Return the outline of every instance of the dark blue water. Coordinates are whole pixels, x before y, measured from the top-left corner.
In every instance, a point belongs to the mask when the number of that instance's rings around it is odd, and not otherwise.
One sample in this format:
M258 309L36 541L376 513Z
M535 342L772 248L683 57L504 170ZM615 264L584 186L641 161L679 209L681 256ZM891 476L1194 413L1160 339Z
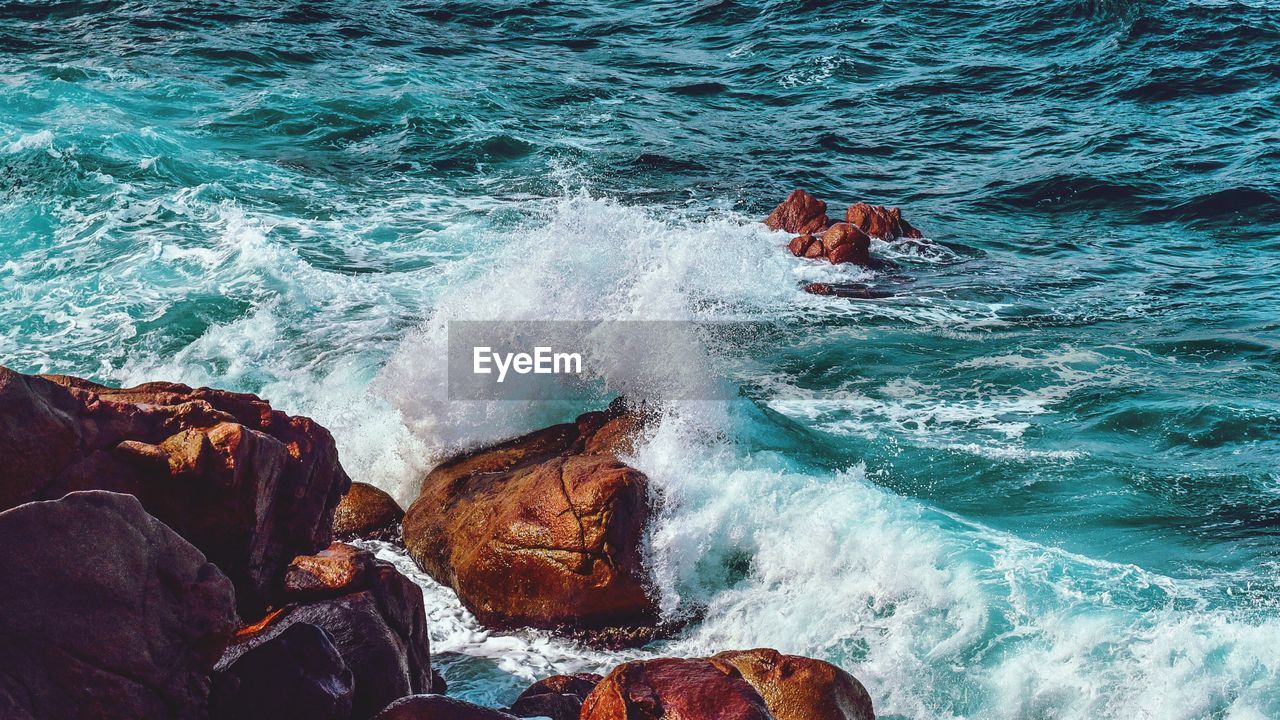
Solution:
M2 3L0 24L0 361L21 370L71 373L119 383L163 378L254 391L333 428L350 474L412 498L419 475L447 449L528 429L564 415L563 407L461 406L443 399L445 324L452 319L762 319L796 331L726 361L715 378L742 388L738 403L677 404L634 460L664 492L649 557L668 615L706 614L682 636L643 652L691 654L758 644L825 657L855 672L890 718L1280 718L1280 92L1280 8L1269 2L1055 0L1051 2L394 3ZM796 260L758 220L797 185L839 206L858 199L901 206L930 242L873 248L900 269L875 273ZM490 636L425 579L440 660L459 695L499 704L536 674L608 665L618 658L538 635ZM893 297L861 302L804 295L797 287L812 280L864 283ZM637 363L600 380L602 397L613 383L663 370Z

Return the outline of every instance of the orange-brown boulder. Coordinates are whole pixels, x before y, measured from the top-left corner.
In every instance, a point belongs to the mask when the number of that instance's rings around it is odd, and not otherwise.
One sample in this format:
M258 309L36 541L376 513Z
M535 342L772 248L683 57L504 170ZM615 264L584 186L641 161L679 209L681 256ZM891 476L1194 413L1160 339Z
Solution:
M789 194L787 198L774 209L764 222L767 227L776 230L782 230L797 234L817 233L826 228L829 221L826 214L827 204L801 189L796 189Z
M399 540L399 527L405 513L389 494L374 486L359 482L353 482L350 489L339 502L334 513L333 527L334 537L340 540L370 539L394 542Z
M653 660L628 662L618 666L605 677L586 698L581 709L580 720L774 720L761 695L731 666L702 659L661 658Z
M833 664L807 657L781 654L774 649L761 649L722 652L709 659L713 662L732 666L763 698L775 720L874 720L871 698L862 684L850 674Z
M903 219L900 209L881 206L874 206L864 202L852 204L847 210L845 219L848 223L857 227L870 237L887 241L895 240L903 237L916 239L923 238L922 233Z
M255 396L167 383L151 383L121 390L66 376L28 376L0 367L0 458L0 510L31 501L57 498L71 491L99 489L135 495L149 512L198 548L233 581L241 615L251 618L262 614L291 559L329 545L334 507L351 482L339 463L334 440L326 430L307 418L286 415Z
M862 265L868 265L872 262L869 254L870 238L858 228L848 223L835 223L820 236L821 242L827 258L834 264L849 262Z
M656 606L647 589L649 578L642 564L640 543L649 514L646 477L616 457L628 446L640 420L617 403L608 412L583 414L576 422L546 428L512 440L450 459L432 470L424 479L420 494L404 518L404 542L414 561L437 581L453 588L464 605L484 624L501 627L528 626L551 629L584 630L653 625L657 618Z
M815 239L815 235L809 234L799 235L792 239L788 246L789 251L794 255L798 257L803 257Z

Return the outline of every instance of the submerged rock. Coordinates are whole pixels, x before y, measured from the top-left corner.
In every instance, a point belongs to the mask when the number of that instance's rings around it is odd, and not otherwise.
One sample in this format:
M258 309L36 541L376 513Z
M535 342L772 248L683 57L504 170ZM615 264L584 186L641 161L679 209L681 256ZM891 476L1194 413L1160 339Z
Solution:
M775 650L761 649L722 652L709 659L713 662L728 664L737 670L763 698L775 720L875 720L871 699L863 685L850 674L835 665L817 659L793 655L783 655Z
M628 662L618 666L605 677L585 699L580 717L584 720L774 720L761 696L732 666L718 665L705 659L662 658L653 660Z
M236 662L240 656L272 640L294 624L307 623L323 628L354 678L351 715L354 720L367 720L396 698L433 690L426 616L421 589L387 563L375 560L369 552L336 544L317 557L296 559L289 572L294 584L287 596L310 601L282 608L259 623L240 632L218 666L227 667Z
M774 209L764 222L769 228L799 234L817 233L823 231L829 223L826 213L827 204L801 189L796 189L789 194L787 198Z
M135 495L147 510L197 547L234 582L238 608L245 617L258 617L271 599L290 558L326 547L331 541L333 510L351 482L339 463L335 444L328 431L306 418L286 415L255 396L167 383L154 383L118 390L67 376L27 376L0 366L0 456L8 460L0 468L0 510L33 500L52 499L74 490L101 489Z
M439 582L454 588L463 604L484 624L500 627L527 626L551 629L596 629L653 625L658 612L646 588L649 578L642 565L640 542L649 514L646 476L621 462L614 453L626 449L639 423L638 416L616 405L608 411L584 414L575 422L543 429L498 445L458 456L433 469L424 479L420 495L407 512L404 521L405 546L417 564Z
M857 299L878 299L892 297L893 293L886 291L873 289L863 284L808 283L802 288L804 292L815 295Z
M210 720L346 720L351 717L354 686L354 676L324 630L310 623L294 623L270 639L250 649L215 675L210 700Z
M232 583L190 543L144 511L136 497L108 492L74 492L59 500L27 503L0 514L0 665L0 717L13 720L63 718L102 720L149 718L204 718L211 671L236 624ZM6 463L22 463L24 459L6 456Z
M340 500L334 513L333 530L335 538L344 541L358 538L400 542L400 524L405 513L389 494L369 484L354 481L349 491Z

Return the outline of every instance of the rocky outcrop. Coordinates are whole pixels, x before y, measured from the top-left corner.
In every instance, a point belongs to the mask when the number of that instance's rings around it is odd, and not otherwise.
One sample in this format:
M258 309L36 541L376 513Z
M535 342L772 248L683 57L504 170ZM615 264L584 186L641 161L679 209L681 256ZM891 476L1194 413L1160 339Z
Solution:
M760 694L729 665L714 663L705 659L662 658L654 660L629 662L618 666L605 677L584 700L580 720L774 720Z
M331 540L334 507L351 483L339 463L333 439L327 431L307 418L285 415L255 396L167 383L153 383L116 390L67 376L28 376L0 367L0 458L0 509L35 500L54 499L74 490L99 489L135 495L149 512L196 546L234 582L240 613L251 618L262 614L290 558L325 547Z
M376 716L376 720L517 720L514 716L499 711L439 695L430 694L405 697L392 703Z
M820 233L830 224L826 214L827 204L802 189L796 189L790 193L786 199L774 209L763 223L771 229L801 234Z
M871 288L864 284L850 283L809 283L802 287L804 292L815 295L857 299L878 299L892 297L893 293L886 291Z
M897 208L888 208L860 202L852 205L846 210L846 222L856 227L871 238L887 241L892 241L900 238L919 239L923 237L922 233L902 218L901 210Z
M446 461L425 476L420 494L404 518L404 542L415 562L439 582L453 588L465 606L487 625L502 627L523 626L557 629L592 629L651 625L656 621L657 609L647 590L648 577L642 565L640 544L649 513L646 476L621 462L615 453L625 449L641 420L617 403L609 411L585 414L572 423L554 426Z
M426 617L421 589L387 563L375 559L366 551L336 543L318 556L296 558L286 577L285 600L295 601L238 634L218 667L229 667L247 652L270 641L295 623L308 623L323 629L353 676L352 720L367 720L396 698L433 690Z
M232 583L191 544L145 512L136 497L97 491L73 493L59 500L31 502L0 514L0 651L0 717L12 720L62 718L101 720L148 718L202 718L205 712L210 674L236 624ZM8 473L17 465L29 470L54 457L4 455ZM34 427L64 419L50 412L30 416ZM9 427L22 418L0 413Z
M351 715L355 679L326 632L318 626L299 622L291 625L275 636L245 652L215 675L209 703L211 720L348 720Z
M353 482L349 491L342 497L335 510L333 522L334 537L339 540L369 539L398 542L400 538L400 525L405 513L390 495L380 489L365 483Z
M788 249L793 255L812 259L825 258L833 264L851 263L868 267L878 267L882 264L870 255L870 239L892 241L901 238L922 238L921 232L903 219L899 209L856 202L847 209L845 222L831 222L826 215L826 203L797 188L766 218L765 225L773 229L799 234L788 243Z
M871 698L861 683L841 668L821 660L795 655L784 655L772 649L721 652L710 659L713 663L731 665L762 697L775 720L874 720Z
M525 690L511 705L510 713L520 717L546 717L552 720L578 720L583 702L603 678L593 673L580 673L571 675L557 675L538 681Z

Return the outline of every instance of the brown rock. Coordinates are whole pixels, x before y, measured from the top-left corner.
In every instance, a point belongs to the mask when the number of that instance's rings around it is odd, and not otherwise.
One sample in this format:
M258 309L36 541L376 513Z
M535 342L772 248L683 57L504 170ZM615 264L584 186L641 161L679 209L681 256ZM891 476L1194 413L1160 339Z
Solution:
M775 720L874 720L871 698L862 684L851 675L835 665L816 659L792 655L783 655L772 649L722 652L709 659L714 663L722 663L733 667L749 682L764 699Z
M788 246L789 251L794 255L798 257L803 257L810 246L814 241L816 237L812 234L806 234L797 236L791 240Z
M353 675L323 629L308 623L295 623L265 642L244 653L234 662L215 675L209 703L211 720L346 720L350 718L354 687Z
M101 489L135 495L147 510L197 547L233 581L241 614L257 617L270 600L290 559L325 547L330 543L333 508L351 483L339 464L334 441L327 431L307 418L288 416L254 396L166 383L152 383L128 389L113 389L67 376L26 376L0 366L0 456L9 460L0 467L0 510L33 500L52 499L74 490Z
M889 241L904 237L917 239L923 237L922 233L904 220L899 208L888 208L860 202L852 205L848 208L846 215L847 222L856 226L872 238Z
M380 489L366 483L352 482L351 488L338 504L334 515L333 528L334 536L341 541L359 538L395 542L399 540L399 526L405 513L390 495Z
M647 591L639 545L648 517L646 476L622 463L613 453L625 448L641 421L618 405L603 413L588 413L573 423L554 426L446 461L426 475L420 496L409 509L404 520L404 542L415 562L436 580L455 589L461 601L482 623L500 627L523 626L589 629L653 624L658 612Z
M829 222L826 214L827 204L801 189L796 189L780 204L772 212L764 221L765 226L775 230L782 230L797 234L815 233L824 230Z
M513 715L443 696L427 694L405 697L393 702L378 714L375 720L517 720Z
M510 713L521 717L548 717L554 720L577 720L584 700L603 678L594 673L581 673L572 675L557 675L538 681L525 690L511 706Z
M0 716L10 720L69 718L92 720L132 720L138 718L203 718L209 689L209 675L236 623L232 584L198 549L144 511L136 497L98 491L72 493L56 501L34 502L0 513L0 662ZM6 464L25 461L5 455Z
M827 257L829 261L833 264L851 263L864 266L869 266L872 262L868 251L855 245L850 243L837 245L837 246L828 252Z
M774 720L761 695L729 665L713 663L704 659L663 659L629 662L618 666L598 684L583 703L579 720Z
M848 223L836 223L823 232L820 238L824 249L829 253L840 245L851 244L865 252L870 246L870 238L858 228Z
M291 599L310 599L335 596L356 590L363 586L367 573L374 564L374 559L371 553L343 543L336 542L315 555L296 557L286 571L284 586L286 596Z
M288 606L254 626L241 631L218 665L228 667L245 653L269 641L294 624L309 623L322 628L330 637L334 646L353 675L355 684L351 717L355 720L367 720L393 700L410 694L433 691L426 618L421 589L387 563L373 560L364 572L364 581L350 588L353 592L306 604Z

